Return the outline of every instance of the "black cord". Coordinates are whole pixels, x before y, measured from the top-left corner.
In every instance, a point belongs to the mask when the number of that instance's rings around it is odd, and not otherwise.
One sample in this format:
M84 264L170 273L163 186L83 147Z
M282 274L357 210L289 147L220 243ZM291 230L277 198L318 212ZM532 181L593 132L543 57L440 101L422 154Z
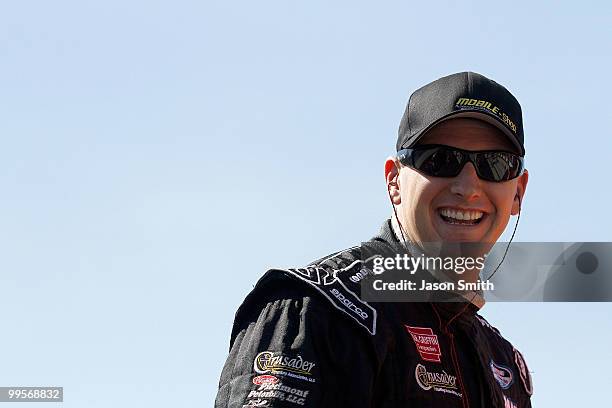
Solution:
M398 224L400 231L401 236L402 234L402 243L407 249L407 240L404 235L403 227L399 220L395 206L395 205L391 200L391 202L396 220ZM390 199L391 199L390 193L389 195Z
M509 250L509 248L514 237L520 220L521 210L521 199L519 195L517 195L517 197L519 201L519 210L516 223L510 240L507 246L503 256L500 262L493 272L490 276L486 278L486 280L490 280L495 274L498 270L499 268L502 264Z

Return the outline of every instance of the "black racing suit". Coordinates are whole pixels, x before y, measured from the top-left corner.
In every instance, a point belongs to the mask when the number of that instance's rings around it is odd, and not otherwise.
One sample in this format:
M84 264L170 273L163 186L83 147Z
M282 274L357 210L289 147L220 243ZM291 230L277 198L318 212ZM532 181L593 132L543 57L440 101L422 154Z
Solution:
M477 306L464 303L365 303L358 298L360 287L355 278L361 263L359 246L335 254L302 268L285 270L270 270L262 277L237 311L230 342L230 352L221 376L215 407L353 407L529 407L532 390L531 378L522 355L483 318L477 314ZM397 242L388 219L374 241Z

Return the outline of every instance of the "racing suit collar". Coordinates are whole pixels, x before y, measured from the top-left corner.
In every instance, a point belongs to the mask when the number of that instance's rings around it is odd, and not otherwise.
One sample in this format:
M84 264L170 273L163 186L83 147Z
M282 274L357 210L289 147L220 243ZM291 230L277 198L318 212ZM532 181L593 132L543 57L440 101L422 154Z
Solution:
M390 243L396 243L400 241L394 232L392 226L390 217L383 224L380 229L378 234L372 239L377 240L381 240Z
M440 302L432 303L442 319L449 322L458 318L467 318L472 317L481 309L485 302L483 297L476 292L474 296L470 295L470 297L465 299L470 302L466 308L466 302ZM372 238L373 240L384 241L388 243L397 243L401 242L396 233L392 223L392 219L390 218L384 222L376 236Z

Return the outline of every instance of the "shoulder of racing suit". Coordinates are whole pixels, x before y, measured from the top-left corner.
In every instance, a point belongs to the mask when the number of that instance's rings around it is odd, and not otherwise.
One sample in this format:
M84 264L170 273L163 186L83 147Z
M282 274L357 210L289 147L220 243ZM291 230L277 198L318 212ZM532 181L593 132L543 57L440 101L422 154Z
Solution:
M532 378L522 353L512 345L512 343L503 336L499 330L488 322L484 317L479 314L476 314L476 319L480 324L483 330L486 332L489 339L495 339L498 348L503 348L512 359L518 372L521 381L525 391L529 396L533 395L533 385Z
M303 291L306 296L320 296L324 299L324 303L340 312L348 318L352 324L357 324L371 335L376 335L377 315L376 309L359 298L360 289L359 282L365 273L361 271L363 263L361 259L360 247L356 246L333 254L313 262L304 267L283 269L270 269L261 277L237 313L253 304L263 293L278 284L285 288L290 285L294 290Z

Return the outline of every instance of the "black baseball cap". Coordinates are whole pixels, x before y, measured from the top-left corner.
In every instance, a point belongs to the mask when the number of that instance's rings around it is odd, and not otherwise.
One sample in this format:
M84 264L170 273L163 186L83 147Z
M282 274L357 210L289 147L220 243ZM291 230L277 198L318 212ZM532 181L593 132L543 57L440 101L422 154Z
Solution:
M433 126L447 119L459 117L468 117L483 120L495 126L502 131L519 150L521 155L525 155L521 105L517 100L506 88L494 81L480 74L472 72L461 72L438 79L422 87L414 92L410 98L400 124L396 147L398 151L402 149L414 146L425 133Z

